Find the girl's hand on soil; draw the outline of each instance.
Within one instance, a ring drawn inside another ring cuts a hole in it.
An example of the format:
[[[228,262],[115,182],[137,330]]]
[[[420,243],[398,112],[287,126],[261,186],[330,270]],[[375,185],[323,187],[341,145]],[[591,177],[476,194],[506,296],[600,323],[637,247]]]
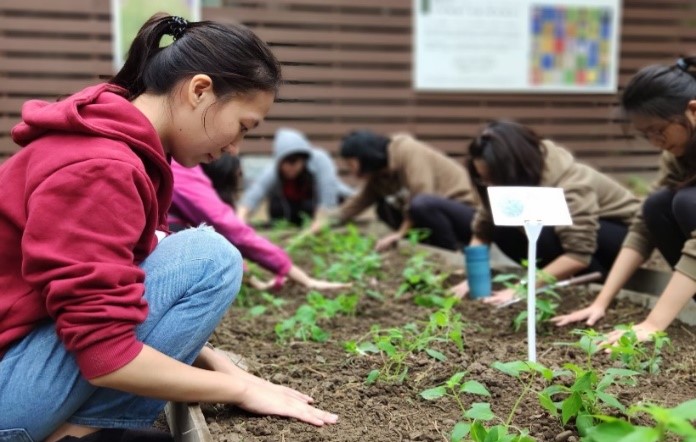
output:
[[[250,276],[249,279],[249,285],[253,288],[261,291],[265,291],[270,289],[274,287],[275,281],[274,279],[265,282],[260,280],[254,276]]]
[[[386,236],[378,241],[375,246],[375,250],[379,252],[383,251],[397,243],[403,236],[399,233],[393,233]]]
[[[308,404],[308,402],[300,398],[296,395],[294,390],[276,385],[269,382],[261,383],[249,383],[241,397],[235,401],[235,405],[247,411],[258,414],[265,415],[275,415],[293,418],[318,426],[336,423],[338,419],[337,415],[318,409]]]
[[[352,283],[343,283],[333,282],[311,278],[305,285],[308,288],[315,290],[335,290],[348,288],[352,287]]]
[[[484,298],[483,301],[484,303],[493,305],[498,306],[512,300],[516,297],[515,290],[513,289],[503,289],[505,290],[495,291],[493,295],[489,297]]]
[[[592,326],[599,320],[605,316],[606,308],[593,304],[583,309],[577,310],[565,315],[554,316],[550,321],[557,326],[564,326],[576,322],[585,321],[586,326]]]
[[[635,333],[638,341],[648,341],[655,332],[663,331],[658,327],[654,326],[646,322],[642,322],[633,326],[632,329]],[[606,339],[599,344],[601,346],[610,346],[615,344],[627,330],[615,330],[608,334]],[[604,353],[610,353],[611,349],[606,349]]]
[[[449,290],[453,297],[457,299],[461,299],[467,296],[469,292],[469,287],[468,280],[464,280],[464,281],[453,287],[449,289]]]

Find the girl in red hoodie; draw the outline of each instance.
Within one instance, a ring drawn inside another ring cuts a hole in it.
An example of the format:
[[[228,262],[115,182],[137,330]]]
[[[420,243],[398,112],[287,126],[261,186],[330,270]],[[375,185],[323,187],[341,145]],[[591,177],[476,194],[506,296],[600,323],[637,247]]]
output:
[[[124,67],[109,83],[90,87],[58,103],[30,101],[22,108],[22,122],[12,130],[13,139],[24,148],[0,167],[0,405],[0,440],[57,440],[66,436],[99,438],[97,430],[149,427],[167,400],[230,403],[255,413],[291,416],[316,425],[336,422],[337,416],[311,407],[312,398],[245,373],[204,344],[239,290],[242,273],[241,257],[233,245],[208,228],[191,229],[166,237],[163,233],[172,193],[172,174],[168,161],[170,157],[188,168],[216,159],[224,152],[236,153],[243,136],[265,118],[280,83],[280,65],[267,46],[246,28],[207,22],[190,23],[181,18],[157,15],[143,26],[133,43]],[[159,43],[163,35],[173,35],[174,43],[160,49]]]

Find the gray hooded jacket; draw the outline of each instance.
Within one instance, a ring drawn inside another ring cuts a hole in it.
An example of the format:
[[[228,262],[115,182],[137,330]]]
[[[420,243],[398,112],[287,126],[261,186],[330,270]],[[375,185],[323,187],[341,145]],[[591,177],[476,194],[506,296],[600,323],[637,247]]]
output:
[[[276,192],[282,197],[282,186],[278,170],[283,159],[293,154],[304,153],[309,155],[306,167],[314,179],[315,198],[318,209],[333,209],[338,205],[340,196],[350,196],[355,192],[340,180],[337,175],[335,166],[333,161],[325,150],[312,146],[307,138],[299,131],[288,128],[281,128],[276,131],[274,139],[274,163],[268,166],[243,194],[240,204],[253,212],[263,200]]]

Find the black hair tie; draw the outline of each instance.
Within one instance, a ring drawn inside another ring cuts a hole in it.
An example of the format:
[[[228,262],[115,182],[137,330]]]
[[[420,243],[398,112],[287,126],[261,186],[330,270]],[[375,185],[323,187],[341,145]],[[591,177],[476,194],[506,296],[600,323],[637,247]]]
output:
[[[169,27],[170,33],[173,37],[174,41],[180,39],[184,34],[189,24],[187,20],[182,17],[178,16],[172,16],[169,20]]]
[[[683,58],[678,58],[676,62],[676,67],[685,72],[688,72],[689,70],[689,63]]]

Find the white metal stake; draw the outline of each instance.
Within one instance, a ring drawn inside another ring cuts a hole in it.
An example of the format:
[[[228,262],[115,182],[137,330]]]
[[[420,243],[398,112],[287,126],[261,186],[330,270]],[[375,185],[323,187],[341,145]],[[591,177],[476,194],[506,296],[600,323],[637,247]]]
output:
[[[535,316],[536,310],[536,255],[537,243],[541,230],[543,226],[542,221],[538,220],[531,221],[526,219],[524,222],[524,228],[528,241],[528,269],[527,282],[528,286],[527,293],[527,303],[528,315],[527,319],[528,349],[528,360],[532,362],[536,362],[536,320]]]

